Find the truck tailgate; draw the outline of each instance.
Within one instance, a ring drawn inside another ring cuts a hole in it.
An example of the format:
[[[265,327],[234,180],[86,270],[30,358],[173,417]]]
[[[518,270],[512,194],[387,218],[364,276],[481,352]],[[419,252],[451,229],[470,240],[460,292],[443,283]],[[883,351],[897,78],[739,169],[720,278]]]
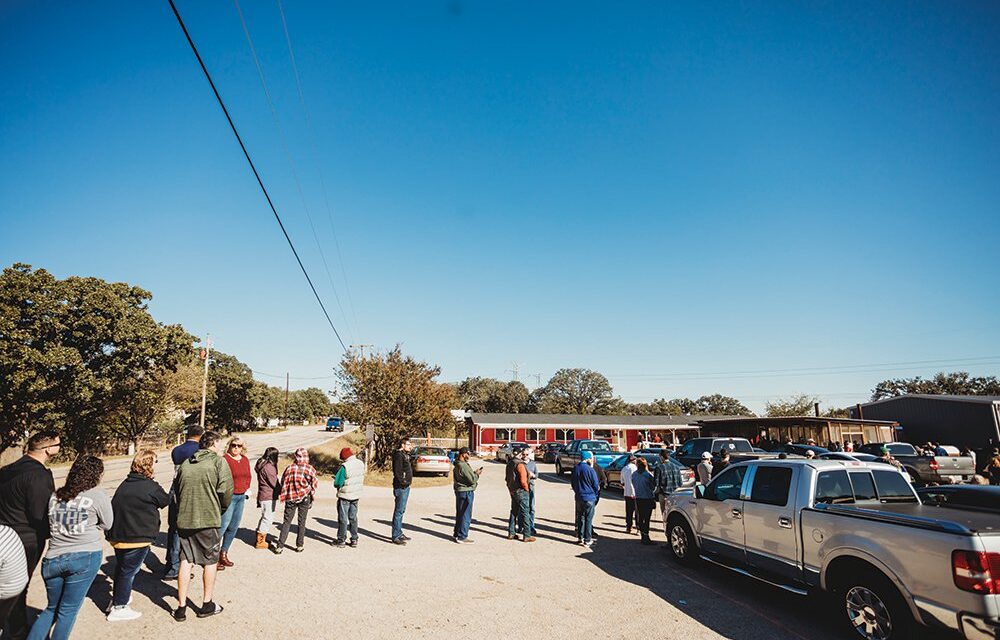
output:
[[[970,476],[975,473],[974,464],[971,457],[963,456],[935,456],[934,460],[937,465],[937,471],[940,476]]]

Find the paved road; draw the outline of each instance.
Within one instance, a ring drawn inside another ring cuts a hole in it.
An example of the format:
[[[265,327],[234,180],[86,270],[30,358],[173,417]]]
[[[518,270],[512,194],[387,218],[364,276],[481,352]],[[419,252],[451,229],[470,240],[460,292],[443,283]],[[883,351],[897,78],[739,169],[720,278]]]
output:
[[[495,637],[560,639],[574,637],[620,639],[648,638],[770,640],[777,638],[828,640],[853,637],[819,601],[796,596],[706,564],[682,568],[671,560],[660,532],[653,533],[660,546],[646,547],[623,533],[623,504],[619,494],[606,495],[599,504],[596,525],[601,538],[591,551],[575,545],[572,529],[573,500],[566,480],[544,470],[537,484],[538,543],[526,544],[505,539],[509,497],[503,484],[503,466],[487,461],[475,499],[471,546],[452,543],[454,496],[450,486],[413,489],[405,521],[412,542],[403,548],[388,543],[392,504],[391,488],[366,487],[359,506],[360,544],[357,549],[335,549],[328,544],[336,535],[336,502],[330,481],[323,481],[311,518],[305,553],[276,555],[251,548],[257,510],[247,509],[237,543],[229,553],[237,566],[220,574],[216,600],[227,608],[223,616],[173,623],[166,611],[176,605],[174,585],[145,570],[137,577],[135,607],[145,614],[140,620],[110,627],[100,612],[109,597],[111,561],[105,564],[80,615],[75,638],[101,637],[111,629],[122,637],[157,640],[205,637],[272,638],[294,632],[298,637],[385,638]],[[32,583],[30,603],[39,607],[45,600],[41,579]],[[193,605],[200,604],[200,587],[191,594]],[[163,536],[153,551],[161,561]]]

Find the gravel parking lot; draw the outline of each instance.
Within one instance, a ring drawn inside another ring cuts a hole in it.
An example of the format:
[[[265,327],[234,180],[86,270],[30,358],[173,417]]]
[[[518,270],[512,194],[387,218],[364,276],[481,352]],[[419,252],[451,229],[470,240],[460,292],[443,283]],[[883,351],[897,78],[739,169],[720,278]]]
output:
[[[200,620],[191,615],[185,623],[173,622],[167,611],[176,606],[175,585],[157,579],[164,554],[162,535],[151,563],[156,573],[144,570],[137,579],[134,607],[145,615],[134,622],[109,625],[101,612],[109,599],[111,562],[104,566],[80,615],[74,637],[91,639],[113,631],[116,637],[162,639],[199,637],[274,638],[298,632],[298,637],[383,638],[434,638],[449,634],[471,637],[614,638],[713,638],[822,640],[853,637],[818,601],[799,597],[711,566],[679,567],[669,557],[660,528],[653,533],[659,544],[649,548],[623,533],[623,508],[620,494],[606,495],[599,504],[596,525],[600,539],[591,551],[576,545],[572,529],[573,502],[569,485],[545,464],[537,486],[538,543],[528,544],[506,540],[506,521],[509,504],[501,464],[473,461],[486,467],[475,500],[471,545],[457,545],[451,541],[454,495],[449,487],[426,488],[412,491],[405,526],[413,541],[404,548],[387,543],[393,498],[390,489],[367,487],[360,505],[361,540],[357,549],[330,547],[337,526],[333,483],[324,480],[312,517],[305,552],[277,555],[251,548],[256,509],[247,509],[240,536],[230,553],[237,566],[220,573],[216,600],[227,608],[222,616]],[[39,608],[45,601],[42,581],[35,576],[28,603]],[[201,604],[200,586],[192,590],[193,605]]]

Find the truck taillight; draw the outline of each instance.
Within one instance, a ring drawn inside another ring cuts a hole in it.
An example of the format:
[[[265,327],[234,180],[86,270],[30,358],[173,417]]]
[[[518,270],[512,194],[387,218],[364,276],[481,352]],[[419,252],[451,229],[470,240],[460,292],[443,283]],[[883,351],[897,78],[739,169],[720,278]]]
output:
[[[932,471],[936,471],[939,469],[939,465],[937,461],[935,459],[931,459],[929,462],[929,466]]]
[[[956,587],[965,591],[986,595],[1000,593],[1000,553],[956,550],[952,554],[953,577]]]

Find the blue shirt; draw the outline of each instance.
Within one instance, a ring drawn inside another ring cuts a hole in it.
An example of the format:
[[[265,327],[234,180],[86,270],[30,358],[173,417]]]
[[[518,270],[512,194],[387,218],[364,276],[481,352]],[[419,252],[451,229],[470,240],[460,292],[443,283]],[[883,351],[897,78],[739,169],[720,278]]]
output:
[[[635,492],[636,499],[654,499],[654,490],[655,484],[653,475],[646,471],[638,471],[632,474],[632,482]]]
[[[585,462],[580,462],[574,467],[571,477],[571,484],[577,499],[586,502],[596,502],[600,490],[599,480],[596,472],[590,465]]]
[[[193,440],[187,440],[183,443],[175,447],[171,452],[171,457],[174,465],[178,466],[191,457],[200,449],[200,442]]]

